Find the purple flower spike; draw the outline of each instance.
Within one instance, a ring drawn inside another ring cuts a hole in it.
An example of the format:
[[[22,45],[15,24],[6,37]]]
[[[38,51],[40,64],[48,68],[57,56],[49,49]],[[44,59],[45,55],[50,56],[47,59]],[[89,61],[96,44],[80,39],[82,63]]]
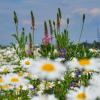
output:
[[[42,41],[44,45],[48,45],[52,39],[53,37],[48,35],[47,33],[42,40]]]

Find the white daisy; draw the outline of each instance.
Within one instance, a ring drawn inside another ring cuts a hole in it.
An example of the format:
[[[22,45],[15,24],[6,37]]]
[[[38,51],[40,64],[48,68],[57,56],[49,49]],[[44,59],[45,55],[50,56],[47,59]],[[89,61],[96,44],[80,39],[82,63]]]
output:
[[[33,80],[37,80],[38,78],[38,76],[29,72],[24,72],[23,75],[23,77],[27,77],[32,79]]]
[[[65,60],[65,58],[59,58],[55,59],[55,61],[60,62]]]
[[[8,84],[8,81],[6,75],[1,75],[0,78],[0,85],[4,85]]]
[[[36,48],[34,51],[34,55],[35,59],[37,59],[41,57],[41,54],[38,52],[42,49],[39,48]]]
[[[28,84],[27,87],[29,90],[33,90],[34,88],[35,87],[31,84]]]
[[[72,60],[67,62],[67,64],[69,67],[70,68],[76,68],[88,70],[94,70],[98,71],[98,68],[100,71],[100,59],[98,58],[92,58],[90,59],[86,58],[80,59],[78,60],[77,58],[73,58]]]
[[[1,75],[0,77],[0,85],[3,85],[5,81],[3,77]]]
[[[7,79],[6,75],[2,75],[1,77],[0,75],[0,89],[7,90],[11,89],[10,88],[10,85],[7,83],[9,83]]]
[[[96,86],[100,87],[100,74],[93,74],[92,79],[90,81],[90,85]]]
[[[44,91],[45,89],[45,83],[43,82],[41,82],[39,86],[37,87],[39,87],[39,91]]]
[[[34,67],[30,68],[30,72],[34,74],[35,71],[36,73],[36,75],[41,79],[47,79],[52,80],[57,79],[61,79],[61,78],[64,74],[65,70],[66,72],[66,67],[62,64],[59,62],[55,62],[50,60],[44,59],[43,59],[36,61],[37,65],[36,63],[36,68],[32,68]]]
[[[53,49],[55,50],[53,51],[54,55],[58,55],[58,53],[57,49]]]
[[[34,67],[34,63],[33,59],[29,58],[24,58],[26,59],[21,60],[20,64],[23,68]]]
[[[97,53],[97,50],[95,48],[92,48],[88,50],[93,53]]]
[[[43,90],[39,90],[37,93],[37,95],[41,96],[42,95],[44,91]]]
[[[11,73],[7,75],[6,78],[8,80],[9,84],[16,86],[16,87],[21,86],[27,85],[29,82],[28,80],[23,77],[20,76],[16,74]]]
[[[46,89],[49,89],[54,87],[55,86],[54,82],[47,82],[46,85]]]
[[[13,72],[13,68],[12,65],[4,65],[0,67],[0,72],[6,73],[7,72]]]
[[[30,100],[59,100],[53,95],[42,95],[40,96],[35,96]]]
[[[82,86],[81,87],[76,89],[76,91],[73,91],[71,90],[69,91],[69,93],[66,95],[67,100],[96,100],[96,98],[98,97],[98,92],[99,92],[99,96],[100,96],[100,90],[99,91],[96,90],[96,88],[93,87],[86,87],[86,88]],[[100,88],[99,89],[100,89]]]
[[[1,84],[0,89],[5,90],[10,90],[11,88],[12,87],[8,84],[4,85],[2,85]]]

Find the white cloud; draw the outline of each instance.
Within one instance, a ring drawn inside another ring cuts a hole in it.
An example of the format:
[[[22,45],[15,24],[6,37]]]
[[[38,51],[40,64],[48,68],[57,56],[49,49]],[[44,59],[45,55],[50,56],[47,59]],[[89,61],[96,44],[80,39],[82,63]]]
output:
[[[75,8],[77,9],[73,10],[73,13],[83,14],[83,13],[93,16],[91,17],[100,16],[100,8],[90,8],[92,9],[85,8]]]
[[[73,13],[79,13],[79,14],[83,13],[87,13],[89,11],[85,8],[77,8],[73,10]]]
[[[94,8],[92,9],[91,9],[89,13],[94,16],[96,16],[100,15],[100,8]]]

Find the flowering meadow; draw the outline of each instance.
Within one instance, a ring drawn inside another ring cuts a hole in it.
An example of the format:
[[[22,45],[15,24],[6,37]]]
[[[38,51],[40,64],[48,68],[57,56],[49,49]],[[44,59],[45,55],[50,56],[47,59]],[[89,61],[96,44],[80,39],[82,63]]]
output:
[[[83,14],[82,19],[82,23],[81,30],[79,38],[76,43],[74,43],[70,40],[69,35],[69,26],[70,22],[69,18],[67,18],[66,23],[66,29],[62,29],[61,24],[62,20],[62,16],[60,8],[59,7],[56,16],[56,20],[52,20],[44,21],[44,34],[42,38],[40,46],[36,46],[34,41],[35,37],[35,24],[36,24],[34,16],[32,10],[30,14],[31,16],[31,28],[32,32],[27,35],[25,34],[25,30],[26,29],[22,28],[21,33],[18,28],[19,22],[18,17],[15,11],[14,12],[13,17],[16,30],[16,33],[12,35],[16,42],[12,42],[11,46],[4,48],[0,48],[0,100],[100,100],[100,50],[98,50],[94,48],[89,49],[80,43],[81,38],[82,38],[85,20],[85,14]]]

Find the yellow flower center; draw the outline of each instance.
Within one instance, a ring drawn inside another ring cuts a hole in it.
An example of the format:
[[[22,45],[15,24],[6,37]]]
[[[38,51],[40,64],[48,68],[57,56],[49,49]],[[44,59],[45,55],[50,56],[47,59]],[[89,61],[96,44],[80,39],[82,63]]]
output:
[[[25,65],[30,65],[30,63],[27,59],[27,61],[25,61]]]
[[[16,92],[20,92],[20,88],[16,88]]]
[[[76,97],[77,99],[78,100],[85,100],[86,98],[86,94],[82,92],[80,93],[78,93]]]
[[[3,78],[0,78],[0,83],[3,83],[4,82]]]
[[[47,63],[42,66],[42,70],[48,72],[53,72],[55,69],[54,65],[49,63]]]
[[[79,63],[81,66],[85,66],[90,64],[90,60],[85,58],[86,59],[81,59],[80,58]]]
[[[19,79],[17,77],[13,77],[12,79],[11,77],[11,82],[15,83],[19,82]]]
[[[49,82],[46,84],[48,88],[49,88],[53,87],[52,83]]]
[[[9,87],[9,85],[4,85],[3,84],[2,89],[8,89]]]
[[[29,77],[31,76],[31,73],[27,73],[26,76]]]
[[[23,76],[23,72],[19,72],[18,75],[19,76]]]
[[[8,68],[4,68],[3,71],[4,72],[8,72]]]

